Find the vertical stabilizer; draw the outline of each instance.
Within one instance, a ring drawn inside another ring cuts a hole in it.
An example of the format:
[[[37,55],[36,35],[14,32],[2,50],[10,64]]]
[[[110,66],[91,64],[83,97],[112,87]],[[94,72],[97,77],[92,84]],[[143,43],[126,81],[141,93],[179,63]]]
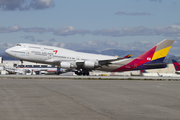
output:
[[[165,62],[164,64],[163,61],[168,53],[174,42],[174,40],[170,40],[166,39],[156,45],[152,48],[144,53],[138,57],[134,59],[131,62],[129,57],[129,63],[122,66],[112,71],[113,72],[117,72],[126,71],[135,70],[152,69],[159,68],[163,68],[167,66]]]
[[[170,40],[166,39],[164,40],[149,50],[143,54],[138,57],[137,59],[139,59],[145,61],[151,61],[151,63],[158,63],[163,62],[163,61],[168,53],[174,42],[174,40]]]

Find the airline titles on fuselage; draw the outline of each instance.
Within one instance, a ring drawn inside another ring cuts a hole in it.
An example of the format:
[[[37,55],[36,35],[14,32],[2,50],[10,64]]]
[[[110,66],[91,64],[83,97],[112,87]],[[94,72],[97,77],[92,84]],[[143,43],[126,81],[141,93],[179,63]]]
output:
[[[36,55],[43,55],[44,56],[53,55],[53,53],[45,52],[35,51],[31,51],[31,53],[34,53]]]
[[[73,57],[64,56],[52,55],[54,54],[53,53],[47,52],[41,51],[43,52],[39,51],[33,51],[35,50],[31,51],[32,54],[46,56],[51,56],[59,58],[69,59],[73,60],[71,59],[75,60],[75,58]],[[54,53],[55,54],[57,54],[57,52]]]

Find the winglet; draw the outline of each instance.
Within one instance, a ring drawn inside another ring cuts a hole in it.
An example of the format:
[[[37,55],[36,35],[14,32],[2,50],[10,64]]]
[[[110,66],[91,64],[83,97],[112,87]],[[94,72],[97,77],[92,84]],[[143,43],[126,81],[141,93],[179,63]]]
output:
[[[129,55],[122,57],[125,58],[129,58],[133,56],[133,54],[129,54]]]

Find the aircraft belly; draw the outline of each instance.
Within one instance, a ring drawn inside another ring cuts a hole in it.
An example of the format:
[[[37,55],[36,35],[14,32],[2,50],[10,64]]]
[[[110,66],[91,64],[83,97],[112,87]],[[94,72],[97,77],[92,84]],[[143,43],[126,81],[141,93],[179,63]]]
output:
[[[100,67],[96,68],[96,70],[107,71],[113,71],[113,70],[118,68],[124,65],[111,64],[108,65],[104,65]]]

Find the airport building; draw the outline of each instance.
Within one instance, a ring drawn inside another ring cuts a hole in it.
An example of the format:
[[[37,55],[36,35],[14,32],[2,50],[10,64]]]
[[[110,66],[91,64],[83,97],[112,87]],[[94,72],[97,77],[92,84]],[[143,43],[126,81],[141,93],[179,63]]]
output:
[[[50,73],[54,73],[58,71],[59,68],[58,68],[55,66],[45,64],[35,63],[31,62],[23,61],[23,65],[21,62],[22,61],[16,60],[3,60],[1,56],[0,59],[0,70],[1,74],[14,74],[16,73],[29,75],[34,74],[44,74],[48,72]]]
[[[173,64],[168,64],[166,68],[158,69],[152,69],[146,70],[146,72],[151,73],[175,73],[175,69]]]

